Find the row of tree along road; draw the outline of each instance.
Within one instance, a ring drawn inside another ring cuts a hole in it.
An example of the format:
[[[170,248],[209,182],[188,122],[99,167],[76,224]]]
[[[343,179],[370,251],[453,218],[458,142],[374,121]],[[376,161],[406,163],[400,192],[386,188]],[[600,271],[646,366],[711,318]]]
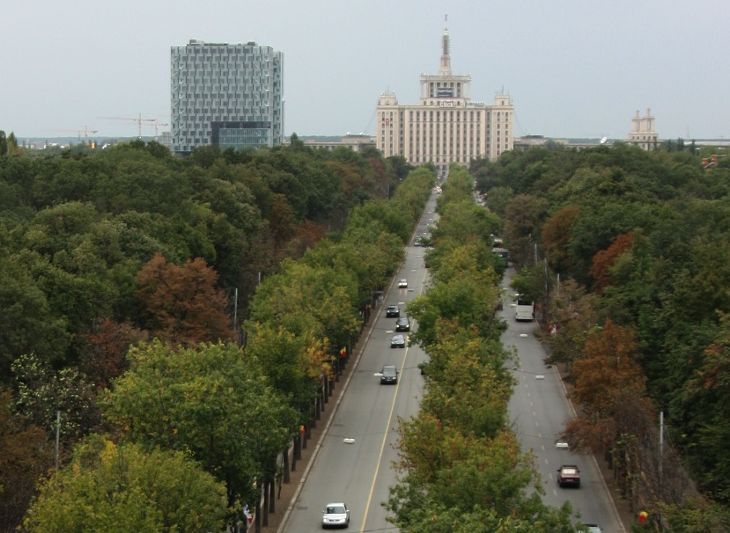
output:
[[[401,159],[384,160],[375,152],[358,155],[350,151],[314,152],[293,139],[290,147],[250,152],[200,150],[187,159],[175,159],[160,145],[136,142],[99,152],[78,148],[47,157],[18,151],[0,156],[0,226],[0,301],[3,307],[0,352],[3,388],[0,398],[0,520],[5,531],[21,523],[29,531],[109,530],[176,531],[220,530],[224,524],[241,520],[244,508],[256,514],[258,528],[275,506],[273,497],[262,506],[259,499],[273,495],[275,483],[285,481],[307,434],[377,295],[402,259],[402,249],[429,194],[434,174],[431,168],[408,172]]]
[[[498,162],[476,161],[471,168],[488,206],[504,219],[504,238],[512,260],[520,270],[513,283],[519,293],[536,303],[536,313],[551,351],[551,361],[559,364],[579,416],[565,428],[570,446],[592,452],[603,459],[640,528],[670,531],[727,531],[730,527],[730,319],[730,160],[722,152],[711,167],[702,163],[702,154],[662,150],[649,153],[621,144],[577,152],[557,147],[538,148],[522,153],[507,153]]]

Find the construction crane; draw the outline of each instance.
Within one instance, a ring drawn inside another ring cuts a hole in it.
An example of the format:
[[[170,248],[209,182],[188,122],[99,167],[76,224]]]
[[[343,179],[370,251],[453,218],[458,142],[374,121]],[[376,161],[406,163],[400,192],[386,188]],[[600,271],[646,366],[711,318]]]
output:
[[[154,118],[143,118],[141,113],[136,117],[99,117],[100,119],[109,120],[121,120],[135,122],[138,127],[138,137],[141,138],[142,136],[142,127],[143,123],[155,125],[155,129],[157,127],[158,119]]]
[[[51,131],[64,132],[73,132],[77,134],[80,141],[82,134],[83,134],[84,138],[88,140],[89,134],[93,135],[99,132],[96,130],[92,130],[85,126],[83,129],[68,129],[62,128],[58,129],[54,129]]]
[[[152,123],[155,130],[155,138],[159,137],[158,129],[161,128],[169,126],[169,124],[167,123],[163,123],[156,121]]]

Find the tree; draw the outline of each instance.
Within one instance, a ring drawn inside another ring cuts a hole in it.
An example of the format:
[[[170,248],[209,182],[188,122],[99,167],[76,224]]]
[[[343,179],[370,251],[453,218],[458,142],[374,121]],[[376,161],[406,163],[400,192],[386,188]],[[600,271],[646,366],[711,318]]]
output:
[[[730,437],[730,314],[721,314],[721,326],[713,342],[705,349],[700,366],[685,384],[680,396],[682,407],[695,415],[688,427],[687,440],[695,451],[690,457],[697,473],[697,477],[702,485],[715,499],[725,503],[730,502],[730,460],[728,456],[728,444]]]
[[[599,251],[594,255],[591,270],[591,275],[595,281],[594,286],[595,290],[600,293],[605,287],[611,283],[611,268],[615,263],[618,257],[630,251],[634,241],[634,236],[632,232],[626,234],[618,235],[607,249]]]
[[[132,345],[147,340],[148,336],[147,332],[137,329],[128,322],[119,323],[109,318],[103,320],[90,331],[80,336],[86,343],[81,349],[80,369],[98,386],[108,387],[112,379],[122,374],[128,367],[126,356],[128,350]]]
[[[321,343],[309,336],[296,335],[273,323],[266,322],[248,324],[249,338],[246,349],[247,356],[255,360],[265,373],[274,389],[279,392],[303,415],[308,415],[310,403],[316,392],[323,369],[328,362],[328,355]]]
[[[13,155],[18,153],[18,143],[14,132],[12,132],[8,135],[7,142],[7,155]]]
[[[229,339],[233,336],[230,320],[225,311],[228,303],[224,293],[215,286],[217,276],[214,270],[206,265],[204,260],[200,258],[189,260],[179,267],[166,261],[164,257],[158,253],[140,269],[137,278],[139,287],[137,295],[150,317],[149,323],[154,334],[163,338],[176,342],[192,344],[210,340]]]
[[[2,130],[0,130],[0,156],[4,156],[7,155],[8,151],[8,144],[5,132]]]
[[[415,419],[403,424],[402,439],[399,444],[400,461],[397,469],[409,471],[391,490],[386,506],[394,515],[391,521],[404,532],[430,531],[433,523],[444,524],[443,531],[472,531],[468,529],[460,529],[458,516],[466,515],[466,523],[482,523],[473,531],[495,531],[487,526],[497,527],[496,531],[520,531],[571,532],[570,513],[568,506],[555,510],[542,504],[539,495],[540,489],[530,465],[531,457],[520,452],[519,444],[513,434],[505,431],[490,439],[465,436],[456,431],[441,427],[437,420],[420,415]],[[512,519],[515,529],[498,529]],[[454,510],[441,516],[441,509]],[[527,523],[532,523],[534,529],[527,529]]]
[[[625,435],[634,435],[647,429],[632,422],[637,419],[646,420],[642,413],[650,411],[650,404],[646,401],[645,380],[644,374],[637,360],[637,349],[632,330],[615,324],[609,318],[601,328],[597,328],[587,337],[582,357],[573,363],[574,387],[571,396],[581,404],[581,410],[577,418],[567,424],[566,432],[577,448],[588,448],[595,452],[605,452],[624,439]]]
[[[568,245],[570,241],[571,229],[580,212],[580,208],[572,205],[561,208],[550,216],[543,225],[541,230],[542,242],[544,248],[545,254],[552,269],[558,272],[567,272],[570,258]]]
[[[37,479],[52,465],[52,449],[45,430],[29,423],[13,413],[13,401],[10,391],[0,388],[0,461],[0,531],[15,531],[20,522],[35,491]]]
[[[534,259],[533,247],[536,243],[540,224],[547,208],[547,202],[542,198],[529,195],[517,195],[510,200],[505,209],[504,237],[509,246],[511,259],[518,265],[525,265]]]
[[[40,494],[29,510],[24,523],[26,530],[34,532],[97,531],[159,531],[163,532],[192,531],[219,531],[223,528],[226,511],[225,488],[184,453],[161,450],[144,451],[136,444],[116,444],[102,436],[94,436],[76,448],[72,463],[53,475],[41,486]]]
[[[245,359],[241,350],[234,345],[202,344],[195,348],[174,348],[158,341],[132,348],[129,353],[130,369],[114,381],[113,388],[105,393],[100,403],[105,417],[123,431],[129,438],[150,448],[158,446],[166,449],[188,451],[208,471],[226,484],[229,504],[256,501],[255,482],[264,478],[270,462],[289,440],[297,419],[295,412],[287,406],[283,398],[262,379],[263,372],[253,359]]]
[[[551,349],[549,358],[549,362],[566,362],[568,373],[572,372],[572,362],[579,357],[588,336],[598,324],[598,317],[597,308],[599,298],[595,295],[586,293],[585,288],[577,284],[574,280],[569,279],[561,283],[560,288],[550,292],[546,319],[551,333],[547,340]]]
[[[22,353],[36,353],[43,361],[53,361],[61,359],[70,341],[67,331],[67,322],[65,318],[52,312],[46,295],[23,265],[15,257],[0,261],[0,305],[4,311],[0,315],[0,375],[7,377],[12,362]]]
[[[48,364],[33,354],[23,354],[12,363],[11,368],[15,376],[14,383],[16,391],[14,410],[18,413],[46,431],[49,438],[54,435],[58,410],[60,414],[60,427],[59,431],[62,443],[73,442],[90,431],[99,422],[99,413],[95,402],[96,396],[93,385],[75,367],[69,367],[56,371]]]

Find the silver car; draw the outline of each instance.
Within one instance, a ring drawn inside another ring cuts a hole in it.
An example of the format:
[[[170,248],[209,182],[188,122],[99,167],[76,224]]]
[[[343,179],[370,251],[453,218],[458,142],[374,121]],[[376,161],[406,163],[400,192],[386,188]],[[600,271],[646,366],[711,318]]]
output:
[[[403,334],[397,334],[392,337],[391,344],[390,343],[391,348],[405,348],[406,344],[405,338]]]
[[[333,502],[326,505],[323,511],[322,520],[322,528],[346,528],[349,526],[350,518],[350,511],[345,503],[341,502]]]

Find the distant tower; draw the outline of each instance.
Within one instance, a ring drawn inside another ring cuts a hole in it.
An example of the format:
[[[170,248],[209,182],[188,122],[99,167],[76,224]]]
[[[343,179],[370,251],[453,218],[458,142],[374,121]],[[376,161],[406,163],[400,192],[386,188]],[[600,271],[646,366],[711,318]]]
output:
[[[446,25],[447,19],[447,15],[444,15],[445,21],[444,32],[442,38],[442,53],[440,66],[439,75],[444,76],[451,76],[451,68],[449,50],[449,37],[448,30]]]
[[[628,142],[634,144],[647,151],[656,149],[658,145],[658,136],[655,130],[655,118],[651,114],[651,110],[647,107],[646,115],[641,118],[638,109],[632,121],[631,130],[628,137]]]
[[[471,75],[452,73],[450,57],[450,37],[445,24],[441,40],[441,58],[437,74],[420,74],[420,102],[413,104],[399,104],[395,94],[388,90],[380,95],[376,110],[376,145],[385,157],[402,156],[412,165],[431,163],[442,169],[453,163],[466,166],[475,158],[497,159],[502,153],[513,149],[513,132],[514,110],[510,96],[502,91],[495,95],[494,103],[489,105],[471,100],[470,91]]]

